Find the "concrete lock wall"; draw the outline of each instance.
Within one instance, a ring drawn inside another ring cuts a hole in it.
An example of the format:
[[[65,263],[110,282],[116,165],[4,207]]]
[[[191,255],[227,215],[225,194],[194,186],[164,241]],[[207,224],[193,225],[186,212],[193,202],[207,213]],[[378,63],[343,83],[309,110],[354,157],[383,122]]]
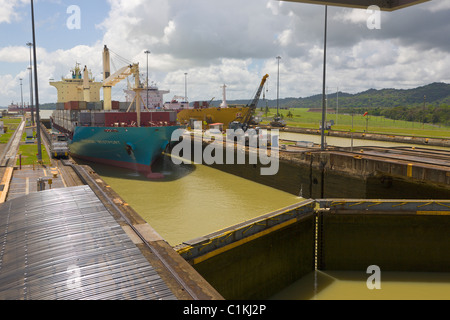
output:
[[[448,216],[420,216],[399,214],[395,215],[339,214],[322,214],[320,220],[320,243],[318,270],[365,270],[372,265],[376,265],[385,271],[424,272],[450,272],[450,220]]]
[[[281,230],[278,230],[264,237],[245,244],[195,265],[194,268],[226,299],[265,299],[307,274],[314,270],[313,217]]]
[[[426,182],[388,174],[384,173],[374,173],[365,177],[357,174],[346,173],[326,167],[323,171],[316,167],[304,164],[293,163],[284,161],[280,161],[280,165],[278,173],[273,176],[261,176],[260,171],[261,165],[251,165],[247,164],[243,165],[210,165],[214,168],[232,174],[293,194],[306,198],[318,199],[323,198],[393,199],[450,199],[450,188],[446,188]]]
[[[247,223],[223,230],[218,234],[212,234],[186,243],[175,249],[226,299],[265,299],[277,292],[298,279],[314,270],[315,265],[314,254],[315,247],[314,216],[313,210],[314,202],[307,201],[304,209],[293,208],[255,219]]]
[[[450,174],[431,168],[401,164],[387,160],[383,161],[363,158],[359,156],[329,152],[280,153],[278,173],[274,175],[261,175],[261,168],[268,167],[259,163],[255,164],[250,164],[248,151],[246,155],[245,164],[228,164],[224,157],[222,164],[211,164],[213,168],[302,197],[315,199],[326,198],[397,199],[450,199],[450,193],[449,183]],[[201,144],[200,148],[204,150],[208,143],[193,139],[191,145],[191,158],[192,162],[195,149]]]
[[[376,200],[329,200],[321,202],[321,207],[330,208],[320,213],[318,220],[318,270],[365,270],[372,265],[378,265],[382,270],[389,271],[420,272],[450,272],[450,201],[439,200],[435,201],[416,200],[402,201],[388,200],[384,201]]]
[[[418,272],[450,272],[450,201],[398,200],[310,200],[283,210],[283,215],[278,211],[244,224],[231,227],[220,235],[214,234],[195,239],[178,248],[178,252],[226,299],[265,299],[316,269],[324,271],[365,271],[370,265],[376,265],[385,271]],[[270,221],[271,225],[251,233],[252,229],[264,225],[265,221]],[[301,207],[305,207],[303,212],[297,211]],[[291,220],[286,217],[292,215]]]

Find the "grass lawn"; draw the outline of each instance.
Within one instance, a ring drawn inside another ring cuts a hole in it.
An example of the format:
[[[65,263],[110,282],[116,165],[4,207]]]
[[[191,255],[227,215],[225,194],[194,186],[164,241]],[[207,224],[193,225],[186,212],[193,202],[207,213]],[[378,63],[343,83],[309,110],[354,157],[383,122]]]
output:
[[[31,145],[21,145],[19,148],[18,155],[21,154],[22,156],[22,162],[21,160],[22,165],[32,165],[37,163],[37,155],[38,151],[36,143]],[[44,145],[42,145],[42,159],[44,164],[47,165],[51,165],[51,162]],[[17,158],[17,166],[18,164],[19,166],[20,162],[19,156]]]
[[[24,145],[20,145],[19,148],[18,155],[20,154],[22,155],[22,165],[32,165],[37,163],[37,154],[38,152],[36,144],[28,144]],[[7,144],[18,127],[22,121],[21,119],[17,118],[9,118],[8,117],[0,119],[8,129],[6,133],[0,136],[0,144]],[[45,165],[51,165],[51,162],[47,153],[44,145],[42,143],[42,160]],[[26,133],[24,132],[22,136],[22,141],[26,141]],[[20,160],[18,156],[16,165],[20,165]]]
[[[435,138],[450,138],[450,127],[428,124],[422,125],[422,123],[394,120],[378,116],[369,116],[353,115],[353,128],[355,132],[363,132],[366,130],[370,133],[395,134],[399,135]],[[288,126],[297,127],[319,129],[322,116],[321,112],[310,112],[305,108],[291,108],[288,110],[283,110],[279,109],[279,113],[283,115]],[[352,128],[352,115],[344,114],[327,114],[326,122],[333,120],[335,124],[332,127],[333,130],[344,131],[350,131]],[[271,108],[266,118],[266,114],[258,108],[256,112],[257,116],[263,117],[262,124],[268,124],[276,114],[276,108]],[[289,111],[293,114],[292,118],[286,117]]]
[[[17,128],[20,124],[22,120],[21,119],[11,118],[2,118],[0,121],[3,121],[5,127],[7,127],[7,132],[4,134],[0,136],[0,144],[7,144]]]

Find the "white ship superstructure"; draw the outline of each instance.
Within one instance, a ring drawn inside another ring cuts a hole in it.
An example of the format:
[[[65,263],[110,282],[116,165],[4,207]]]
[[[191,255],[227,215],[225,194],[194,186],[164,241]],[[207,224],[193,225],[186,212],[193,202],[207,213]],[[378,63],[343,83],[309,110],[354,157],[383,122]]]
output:
[[[171,92],[168,90],[159,90],[156,85],[152,84],[152,85],[143,88],[140,94],[143,104],[141,104],[142,111],[146,107],[149,109],[162,109],[164,105],[164,95]],[[126,98],[126,102],[130,103],[134,100],[135,96],[135,91],[131,89],[124,90]]]

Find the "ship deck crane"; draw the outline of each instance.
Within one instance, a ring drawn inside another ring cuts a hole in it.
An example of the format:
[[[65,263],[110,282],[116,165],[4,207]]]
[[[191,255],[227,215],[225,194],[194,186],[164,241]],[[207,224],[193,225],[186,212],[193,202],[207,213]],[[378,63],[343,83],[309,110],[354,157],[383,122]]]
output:
[[[262,80],[255,96],[251,103],[247,106],[247,112],[242,116],[237,118],[233,121],[230,123],[229,128],[234,130],[238,129],[242,129],[245,132],[248,128],[250,124],[250,122],[255,111],[262,91],[266,81],[269,76],[267,73],[262,79]]]
[[[140,93],[143,89],[140,82],[139,67],[139,63],[130,64],[123,67],[111,75],[110,72],[110,59],[109,50],[105,44],[104,49],[103,58],[104,78],[103,82],[104,98],[104,110],[112,110],[111,88],[121,81],[127,78],[128,76],[133,75],[135,79],[135,86],[133,90],[136,92],[135,96],[128,109],[127,112],[130,111],[132,104],[136,102],[135,106],[137,115],[137,125],[140,126],[140,120],[141,108],[140,104],[142,99],[141,98]]]

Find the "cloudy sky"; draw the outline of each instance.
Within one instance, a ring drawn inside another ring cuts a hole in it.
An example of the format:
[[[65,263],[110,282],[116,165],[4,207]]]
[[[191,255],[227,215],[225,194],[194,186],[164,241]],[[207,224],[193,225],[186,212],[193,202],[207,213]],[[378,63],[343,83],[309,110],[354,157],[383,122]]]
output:
[[[304,97],[322,93],[324,18],[324,6],[268,0],[34,0],[40,102],[56,102],[56,89],[48,84],[50,78],[57,80],[68,75],[77,62],[88,67],[98,81],[102,81],[102,49],[106,44],[112,52],[112,72],[131,62],[140,62],[142,76],[146,77],[147,57],[144,50],[152,51],[148,57],[149,77],[160,89],[171,90],[164,100],[170,100],[174,95],[185,96],[185,72],[189,101],[199,100],[222,99],[222,85],[227,84],[227,99],[252,99],[263,76],[269,74],[266,98],[276,100],[278,66],[276,57],[280,56],[280,97]],[[330,94],[339,91],[354,93],[370,89],[394,88],[407,89],[435,82],[450,82],[450,0],[433,0],[426,3],[393,12],[381,12],[378,20],[374,11],[336,7],[328,7],[327,89]],[[0,106],[21,101],[21,77],[25,104],[29,99],[29,68],[30,51],[26,43],[32,41],[30,0],[0,0]],[[124,100],[123,91],[127,84],[124,80],[114,88],[113,99]],[[80,14],[72,10],[76,4]]]

